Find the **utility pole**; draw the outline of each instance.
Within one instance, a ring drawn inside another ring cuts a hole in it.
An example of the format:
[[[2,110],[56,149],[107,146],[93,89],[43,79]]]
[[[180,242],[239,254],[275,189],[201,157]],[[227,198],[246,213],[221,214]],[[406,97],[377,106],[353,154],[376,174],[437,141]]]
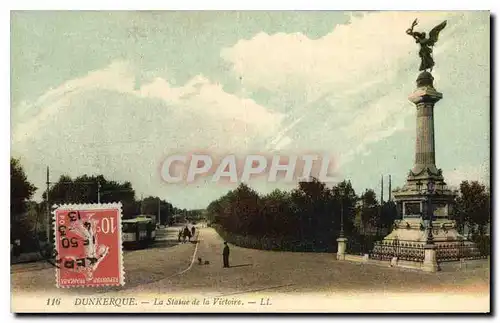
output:
[[[389,190],[388,195],[389,193],[388,201],[391,202],[392,198],[391,186],[392,182],[391,175],[389,175]]]
[[[51,233],[50,227],[50,223],[51,215],[49,201],[49,190],[50,186],[49,173],[49,168],[47,165],[46,178],[46,186],[47,184],[46,193],[46,202],[47,222],[46,233],[47,237],[47,241],[50,245],[50,231]]]
[[[344,209],[343,205],[344,203],[343,197],[342,195],[341,206],[341,226],[340,233],[339,237],[342,238],[344,238],[344,225],[343,221],[344,215],[344,211],[343,213]]]
[[[99,180],[98,180],[97,185],[97,189],[98,201],[97,199],[99,205],[100,203],[100,189],[101,185]]]
[[[160,208],[161,202],[159,196],[158,199],[158,222],[161,226],[160,215]]]
[[[383,174],[381,177],[381,193],[379,211],[378,221],[376,231],[377,236],[380,235],[380,229],[382,222],[382,206],[384,201],[383,198],[383,186],[384,188],[383,181]]]
[[[383,174],[381,177],[381,197],[380,199],[381,203],[382,206],[384,199],[383,194],[384,196],[383,187],[384,187],[383,182]]]

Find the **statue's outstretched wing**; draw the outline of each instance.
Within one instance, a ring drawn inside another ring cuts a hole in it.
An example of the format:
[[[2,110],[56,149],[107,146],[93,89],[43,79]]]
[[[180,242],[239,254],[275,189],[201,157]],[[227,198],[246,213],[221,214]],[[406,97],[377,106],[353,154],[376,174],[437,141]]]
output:
[[[440,32],[446,27],[447,21],[444,21],[432,29],[429,33],[429,45],[432,46],[438,41],[438,37]]]

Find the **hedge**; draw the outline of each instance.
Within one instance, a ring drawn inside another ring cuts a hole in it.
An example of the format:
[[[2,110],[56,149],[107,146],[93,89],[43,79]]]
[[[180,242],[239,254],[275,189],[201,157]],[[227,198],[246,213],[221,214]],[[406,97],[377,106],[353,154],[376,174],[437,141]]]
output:
[[[222,238],[229,243],[241,247],[255,249],[277,251],[309,252],[336,252],[337,247],[335,242],[330,246],[325,245],[321,246],[317,242],[311,241],[291,240],[284,237],[265,237],[267,236],[260,237],[239,235],[225,230],[220,225],[214,224],[210,224]]]

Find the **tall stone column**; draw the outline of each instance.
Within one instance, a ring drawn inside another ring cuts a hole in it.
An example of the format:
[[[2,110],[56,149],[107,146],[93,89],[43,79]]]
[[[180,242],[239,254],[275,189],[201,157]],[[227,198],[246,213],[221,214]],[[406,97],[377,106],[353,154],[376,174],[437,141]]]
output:
[[[435,103],[442,99],[442,94],[436,91],[433,85],[433,76],[428,72],[422,72],[417,79],[417,89],[409,96],[409,100],[416,105],[417,111],[416,130],[415,162],[412,171],[413,175],[420,175],[427,170],[427,176],[438,175],[438,170],[436,166],[435,155],[434,122],[434,109]]]
[[[432,224],[434,239],[437,243],[452,241],[458,241],[458,233],[456,229],[456,223],[448,218],[450,206],[454,203],[455,193],[447,188],[441,170],[436,167],[436,157],[434,111],[437,102],[444,96],[434,88],[434,79],[430,72],[424,71],[419,74],[416,81],[416,88],[407,98],[416,106],[416,135],[415,140],[414,163],[408,174],[405,185],[393,191],[394,201],[401,206],[401,219],[396,220],[393,231],[383,239],[390,241],[396,239],[418,242],[421,246],[427,242],[427,218],[428,213],[434,214]],[[425,192],[430,181],[434,184],[435,191],[430,198]]]

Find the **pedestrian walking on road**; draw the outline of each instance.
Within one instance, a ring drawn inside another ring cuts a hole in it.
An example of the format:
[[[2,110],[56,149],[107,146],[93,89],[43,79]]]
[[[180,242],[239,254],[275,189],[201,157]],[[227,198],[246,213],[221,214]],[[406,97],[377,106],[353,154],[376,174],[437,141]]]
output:
[[[190,242],[191,237],[191,233],[188,227],[186,226],[184,229],[184,241],[185,243],[187,238]]]
[[[192,236],[193,238],[195,235],[196,229],[194,225],[191,230]]]
[[[225,268],[229,268],[229,258],[230,250],[228,246],[227,242],[224,242],[225,248],[224,246],[223,253],[223,267]]]

